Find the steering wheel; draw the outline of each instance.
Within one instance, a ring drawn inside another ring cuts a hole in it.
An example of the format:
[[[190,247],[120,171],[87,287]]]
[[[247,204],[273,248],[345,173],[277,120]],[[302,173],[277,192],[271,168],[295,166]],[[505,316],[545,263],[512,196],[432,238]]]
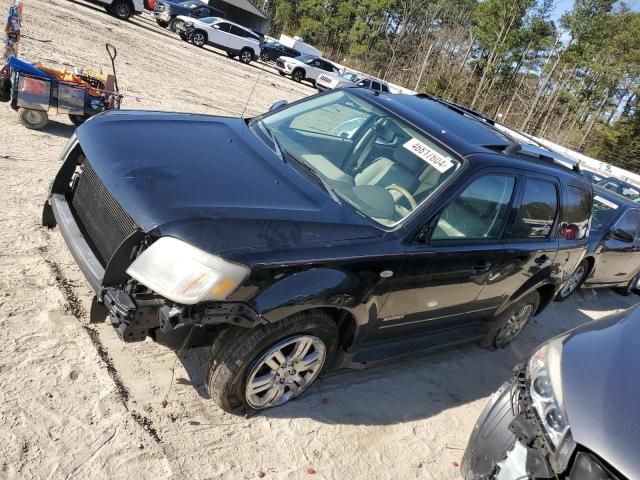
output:
[[[412,209],[413,210],[417,208],[417,203],[414,198],[405,188],[400,186],[396,184],[392,184],[384,188],[389,191],[394,190],[398,192],[407,199]]]

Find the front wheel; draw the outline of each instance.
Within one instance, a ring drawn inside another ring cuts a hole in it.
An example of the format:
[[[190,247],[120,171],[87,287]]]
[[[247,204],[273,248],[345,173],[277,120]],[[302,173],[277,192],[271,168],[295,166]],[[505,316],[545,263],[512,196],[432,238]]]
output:
[[[266,63],[270,61],[270,58],[268,54],[263,52],[263,53],[260,54],[260,60]]]
[[[241,62],[245,64],[249,64],[253,59],[253,53],[250,49],[246,48],[241,51],[240,56],[239,58]]]
[[[295,70],[292,74],[292,79],[295,81],[299,83],[303,81],[305,78],[305,73],[303,70],[299,69],[297,70]]]
[[[24,108],[20,108],[18,112],[19,119],[23,125],[30,129],[38,130],[43,128],[47,125],[48,121],[48,115],[46,111]]]
[[[133,14],[133,10],[130,3],[125,0],[116,0],[112,5],[111,11],[112,15],[121,20],[128,20]]]
[[[540,301],[540,296],[538,292],[534,291],[515,303],[496,318],[491,324],[489,330],[480,342],[481,346],[491,350],[501,349],[511,343],[524,328],[537,311]]]
[[[335,352],[338,336],[337,325],[330,316],[320,311],[297,313],[274,324],[270,324],[254,329],[246,329],[238,327],[227,327],[217,337],[212,347],[206,373],[206,382],[209,395],[223,410],[232,413],[251,412],[281,405],[301,395],[317,378]]]
[[[76,126],[80,126],[83,123],[90,117],[89,115],[85,115],[69,114],[69,118],[72,123]]]
[[[200,30],[196,30],[191,36],[191,41],[195,46],[199,47],[203,47],[206,43],[207,42],[207,38],[206,33]]]
[[[581,287],[587,276],[589,264],[588,260],[582,260],[580,264],[579,264],[558,293],[555,298],[556,301],[563,301],[570,297],[575,291]]]

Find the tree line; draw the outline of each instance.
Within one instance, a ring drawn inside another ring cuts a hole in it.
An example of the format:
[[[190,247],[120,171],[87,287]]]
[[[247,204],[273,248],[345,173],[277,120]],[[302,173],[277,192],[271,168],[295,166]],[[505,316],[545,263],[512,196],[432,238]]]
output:
[[[469,106],[513,128],[552,140],[623,168],[640,172],[640,114],[638,108],[640,89],[640,13],[632,11],[625,3],[611,0],[576,0],[571,10],[554,20],[554,3],[548,0],[272,0],[265,6],[273,19],[271,27],[273,33],[281,32],[302,37],[322,50],[328,58],[418,91],[425,91]]]

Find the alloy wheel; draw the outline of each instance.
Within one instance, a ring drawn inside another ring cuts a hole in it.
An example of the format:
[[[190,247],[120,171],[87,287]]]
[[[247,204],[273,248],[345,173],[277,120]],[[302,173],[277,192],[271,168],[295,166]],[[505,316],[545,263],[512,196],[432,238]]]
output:
[[[204,36],[203,34],[198,32],[192,35],[192,40],[193,44],[199,47],[203,46],[205,42]]]
[[[120,2],[116,7],[115,12],[117,17],[121,19],[128,19],[130,16],[130,9],[129,5],[123,2]]]
[[[293,79],[297,82],[301,82],[304,78],[304,74],[300,71],[296,71],[293,75]]]
[[[250,63],[252,59],[252,53],[247,50],[245,50],[241,52],[240,59],[243,63]]]
[[[259,358],[247,377],[245,396],[248,405],[255,409],[262,409],[281,405],[302,394],[317,377],[322,369],[326,358],[326,349],[322,339],[312,335],[298,335],[284,339],[277,343]]]
[[[579,286],[586,272],[586,268],[584,265],[580,265],[568,279],[563,287],[560,291],[560,295],[562,298],[566,298],[574,292]]]
[[[534,307],[532,303],[528,303],[519,308],[498,331],[495,338],[495,346],[499,348],[506,346],[514,338],[519,334],[532,316]]]

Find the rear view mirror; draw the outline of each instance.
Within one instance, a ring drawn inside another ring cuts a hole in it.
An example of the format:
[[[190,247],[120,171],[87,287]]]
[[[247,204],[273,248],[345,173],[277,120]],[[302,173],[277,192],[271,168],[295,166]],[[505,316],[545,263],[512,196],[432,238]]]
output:
[[[270,109],[268,110],[272,112],[275,111],[287,105],[289,103],[285,100],[280,100],[271,105]]]
[[[633,243],[634,239],[632,235],[625,231],[620,229],[614,229],[614,230],[610,232],[609,236],[613,239],[623,242],[628,243]]]

